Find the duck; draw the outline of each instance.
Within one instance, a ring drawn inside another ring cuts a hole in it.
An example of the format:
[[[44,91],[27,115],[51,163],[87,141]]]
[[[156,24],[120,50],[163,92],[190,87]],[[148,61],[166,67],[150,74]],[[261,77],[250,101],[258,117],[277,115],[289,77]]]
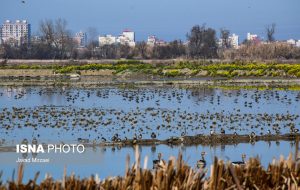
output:
[[[240,165],[239,166],[245,165],[245,161],[246,155],[244,154],[242,154],[242,161],[236,161],[232,162],[232,165],[236,166]]]
[[[202,169],[206,167],[206,163],[204,155],[205,157],[206,153],[207,152],[201,152],[201,159],[197,161],[197,167],[198,169]]]

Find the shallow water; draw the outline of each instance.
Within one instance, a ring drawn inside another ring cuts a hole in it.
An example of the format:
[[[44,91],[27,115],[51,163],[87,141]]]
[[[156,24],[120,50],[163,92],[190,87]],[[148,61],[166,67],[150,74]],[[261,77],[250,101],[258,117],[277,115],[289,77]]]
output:
[[[174,136],[202,134],[209,134],[211,130],[219,134],[222,127],[228,133],[249,134],[253,131],[257,134],[266,134],[269,129],[272,134],[289,133],[291,129],[299,126],[300,120],[299,116],[300,112],[299,105],[300,91],[280,90],[226,90],[215,88],[202,87],[190,89],[166,86],[162,87],[149,87],[129,88],[107,87],[91,89],[69,88],[50,88],[30,87],[13,89],[9,88],[0,88],[0,123],[2,127],[0,131],[1,137],[5,137],[6,143],[13,144],[25,138],[29,139],[36,138],[43,142],[73,142],[80,138],[85,138],[97,142],[104,140],[110,141],[114,135],[121,139],[131,139],[135,136],[145,139],[149,139],[153,131],[159,139],[165,139]]]
[[[157,139],[165,139],[174,136],[204,134],[209,135],[211,130],[220,133],[222,127],[228,133],[249,134],[253,131],[257,134],[267,134],[269,129],[272,134],[289,133],[293,130],[300,128],[299,107],[300,91],[268,88],[263,90],[253,89],[225,90],[226,89],[203,86],[192,88],[167,86],[120,87],[114,86],[104,86],[100,88],[50,87],[24,87],[20,88],[0,87],[0,147],[13,146],[19,143],[25,138],[31,141],[34,137],[41,143],[78,143],[78,138],[85,139],[96,144],[105,141],[111,141],[113,136],[122,140],[126,138],[131,139],[135,136],[145,139],[150,139],[153,132]],[[63,155],[51,154],[47,155],[52,161],[48,164],[25,164],[25,180],[34,177],[35,172],[41,171],[40,179],[44,177],[45,173],[49,173],[56,178],[61,178],[66,165],[68,174],[72,172],[82,177],[86,177],[97,173],[102,178],[109,176],[124,175],[126,155],[130,155],[132,164],[134,157],[134,149],[130,147],[115,148],[109,147],[99,147],[94,149],[89,147],[84,154],[80,155],[67,154]],[[282,141],[275,143],[257,142],[253,145],[249,144],[228,145],[214,147],[202,146],[176,146],[158,145],[154,147],[148,146],[140,146],[142,157],[149,156],[148,167],[152,168],[152,160],[157,157],[157,153],[162,152],[165,159],[172,155],[176,157],[181,150],[184,160],[193,167],[203,151],[207,152],[206,158],[209,165],[215,156],[225,159],[241,160],[241,154],[246,152],[247,156],[259,156],[264,166],[271,161],[273,157],[277,158],[281,155],[287,156],[290,152],[295,152],[293,142]],[[12,170],[17,167],[15,160],[20,156],[13,151],[0,152],[0,168],[4,173],[3,180],[11,178]]]

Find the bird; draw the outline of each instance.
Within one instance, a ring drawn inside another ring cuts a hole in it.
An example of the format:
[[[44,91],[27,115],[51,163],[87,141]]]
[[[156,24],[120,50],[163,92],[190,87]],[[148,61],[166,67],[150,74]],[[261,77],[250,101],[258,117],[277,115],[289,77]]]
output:
[[[154,139],[156,138],[156,135],[153,131],[151,134],[151,138]]]
[[[136,144],[137,142],[137,135],[135,133],[132,141],[133,144]]]
[[[82,138],[78,138],[77,141],[80,143],[89,143],[89,139]]]
[[[232,165],[236,166],[239,165],[240,166],[245,165],[245,161],[246,155],[244,154],[242,154],[242,161],[236,161],[232,162]]]
[[[250,139],[255,139],[256,138],[256,134],[253,132],[251,132],[251,134],[249,136]]]
[[[201,152],[201,159],[197,161],[197,167],[198,169],[202,169],[206,167],[206,162],[204,156],[207,154],[205,152]]]
[[[160,153],[158,153],[158,159],[154,160],[153,161],[153,169],[161,169],[165,168],[166,164],[164,160],[162,158],[162,154]]]
[[[28,145],[28,140],[26,138],[22,140],[21,144]]]
[[[222,127],[221,130],[221,134],[223,134],[224,136],[225,132],[225,131]]]
[[[37,145],[38,143],[38,142],[36,138],[33,138],[32,143],[32,144]]]
[[[20,1],[24,4],[25,4],[25,0]]]

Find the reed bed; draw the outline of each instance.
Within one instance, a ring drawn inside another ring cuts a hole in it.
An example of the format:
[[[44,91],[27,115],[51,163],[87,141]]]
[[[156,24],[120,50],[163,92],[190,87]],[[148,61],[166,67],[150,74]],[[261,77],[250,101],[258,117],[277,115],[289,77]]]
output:
[[[148,158],[146,156],[142,167],[140,163],[140,155],[137,151],[135,158],[135,164],[129,168],[130,159],[128,155],[126,162],[126,171],[124,177],[112,177],[101,180],[96,175],[89,178],[80,179],[74,175],[66,176],[66,169],[64,172],[63,179],[55,180],[51,177],[47,177],[39,183],[36,183],[40,173],[35,174],[35,178],[26,183],[23,183],[23,177],[24,167],[20,164],[17,174],[17,179],[3,183],[0,181],[0,190],[12,189],[13,190],[38,190],[42,189],[63,190],[74,190],[85,189],[92,190],[96,189],[127,190],[135,189],[140,190],[164,190],[168,189],[177,190],[181,190],[185,189],[192,190],[209,190],[250,189],[261,190],[278,189],[297,190],[300,183],[300,174],[299,165],[291,155],[286,159],[282,157],[278,160],[273,160],[266,169],[262,166],[258,158],[251,158],[243,165],[234,166],[229,161],[227,162],[214,158],[213,165],[210,166],[210,176],[206,176],[208,169],[196,169],[189,166],[183,161],[181,153],[177,159],[170,157],[168,161],[162,168],[157,170],[147,169]]]

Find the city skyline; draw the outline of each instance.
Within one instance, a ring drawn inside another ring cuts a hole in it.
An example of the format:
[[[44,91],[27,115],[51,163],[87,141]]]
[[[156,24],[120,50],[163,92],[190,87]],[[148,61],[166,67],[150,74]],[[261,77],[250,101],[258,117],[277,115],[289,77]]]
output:
[[[6,19],[13,20],[28,20],[32,25],[32,33],[35,34],[38,29],[39,21],[46,19],[51,19],[62,18],[68,20],[68,26],[74,34],[78,31],[87,31],[89,27],[95,27],[98,34],[117,34],[125,28],[128,28],[136,32],[137,41],[145,40],[150,35],[155,35],[167,41],[177,39],[186,40],[186,35],[193,25],[206,23],[207,26],[214,28],[218,33],[220,28],[225,28],[240,36],[241,40],[246,39],[246,33],[249,32],[257,34],[265,39],[265,27],[276,22],[276,31],[275,36],[277,40],[290,39],[300,39],[300,16],[296,14],[297,9],[300,5],[300,1],[294,0],[281,1],[279,0],[266,0],[262,2],[255,0],[246,0],[242,2],[237,0],[224,1],[220,0],[204,1],[189,0],[184,2],[177,0],[172,1],[168,0],[162,1],[154,0],[150,2],[141,2],[137,0],[127,0],[121,1],[115,0],[99,2],[95,0],[86,1],[72,0],[61,1],[57,0],[47,1],[29,0],[24,3],[17,1],[2,0],[0,11],[0,18],[3,23]]]
[[[32,40],[36,42],[40,40],[40,36],[31,36],[31,24],[26,20],[17,20],[14,22],[7,19],[0,27],[0,44],[5,43],[15,44],[17,42],[18,46],[24,43],[28,43]],[[94,42],[98,41],[99,46],[107,45],[120,44],[124,45],[126,44],[131,47],[135,47],[136,43],[135,36],[136,36],[135,32],[129,29],[124,29],[122,33],[118,35],[106,34],[96,34],[96,38]],[[88,43],[87,33],[80,30],[80,31],[70,36],[78,47],[82,48],[87,47]],[[169,43],[163,40],[164,39],[160,39],[155,35],[149,35],[146,40],[141,40],[147,43],[146,44],[153,47],[155,45],[165,45]],[[238,49],[240,44],[241,44],[245,41],[240,41],[240,37],[234,33],[229,33],[228,38],[230,46],[235,49]],[[246,40],[251,41],[257,43],[268,42],[258,35],[248,32]],[[295,46],[300,47],[300,40],[294,39],[286,39],[284,40],[274,40],[280,42],[285,42],[291,45]],[[217,36],[216,41],[221,48],[226,42],[223,41],[222,37],[218,38]],[[185,44],[189,41],[181,41]]]

